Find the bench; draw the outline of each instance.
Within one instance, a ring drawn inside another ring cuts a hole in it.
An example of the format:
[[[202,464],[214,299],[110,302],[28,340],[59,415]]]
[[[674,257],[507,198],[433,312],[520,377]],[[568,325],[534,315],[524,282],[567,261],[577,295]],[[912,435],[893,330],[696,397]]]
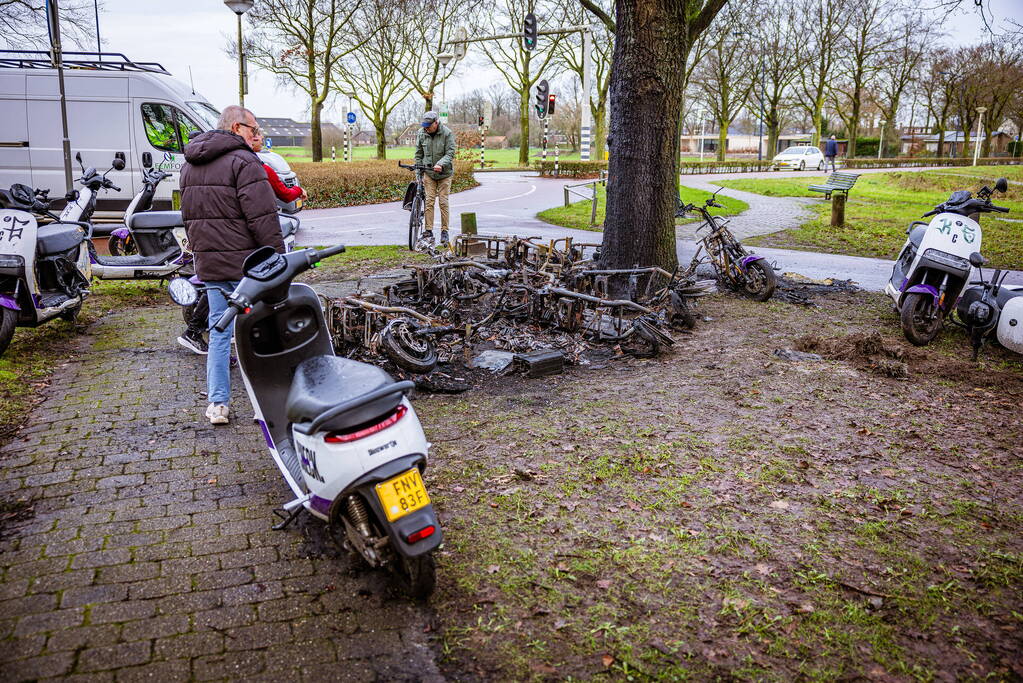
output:
[[[821,185],[811,185],[807,188],[811,191],[824,193],[826,199],[830,199],[833,192],[843,193],[847,196],[849,191],[857,181],[859,174],[843,172],[832,172],[825,183]]]

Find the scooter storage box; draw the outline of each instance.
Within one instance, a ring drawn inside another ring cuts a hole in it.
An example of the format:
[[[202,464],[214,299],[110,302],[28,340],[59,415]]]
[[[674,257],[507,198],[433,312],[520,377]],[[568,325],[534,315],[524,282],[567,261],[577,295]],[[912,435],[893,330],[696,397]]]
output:
[[[47,225],[39,226],[37,234],[37,250],[42,255],[52,255],[66,252],[80,245],[85,238],[84,230],[76,225],[55,223]]]

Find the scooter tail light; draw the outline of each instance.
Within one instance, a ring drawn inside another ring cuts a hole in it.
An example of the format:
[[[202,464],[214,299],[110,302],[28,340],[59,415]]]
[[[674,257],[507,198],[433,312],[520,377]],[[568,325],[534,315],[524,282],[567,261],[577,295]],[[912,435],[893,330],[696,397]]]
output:
[[[324,438],[325,443],[347,443],[364,438],[388,428],[396,423],[408,412],[408,408],[404,404],[400,404],[392,414],[382,421],[369,427],[364,428],[350,433],[338,433],[332,432],[327,434]]]
[[[436,529],[434,525],[429,525],[409,535],[406,540],[408,544],[413,544],[431,536],[435,533]]]

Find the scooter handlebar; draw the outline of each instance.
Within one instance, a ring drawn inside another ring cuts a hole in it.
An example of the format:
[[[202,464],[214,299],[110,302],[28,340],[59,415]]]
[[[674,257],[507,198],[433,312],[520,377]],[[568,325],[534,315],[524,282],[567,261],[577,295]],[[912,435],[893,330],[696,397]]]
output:
[[[346,252],[346,247],[343,245],[337,245],[335,246],[326,248],[315,252],[315,262],[336,255]]]
[[[990,207],[994,212],[1009,213],[1010,209],[1006,207],[1003,207],[992,205]]]
[[[224,332],[229,326],[233,320],[239,313],[239,309],[234,303],[229,301],[229,306],[219,319],[214,325],[214,329],[219,332]]]

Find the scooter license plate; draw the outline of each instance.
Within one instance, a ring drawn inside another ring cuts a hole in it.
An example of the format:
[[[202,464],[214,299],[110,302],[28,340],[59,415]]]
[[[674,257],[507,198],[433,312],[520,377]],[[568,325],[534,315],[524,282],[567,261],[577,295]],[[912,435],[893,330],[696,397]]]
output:
[[[391,479],[376,485],[377,494],[389,522],[394,521],[429,504],[430,500],[418,469],[414,468]]]

